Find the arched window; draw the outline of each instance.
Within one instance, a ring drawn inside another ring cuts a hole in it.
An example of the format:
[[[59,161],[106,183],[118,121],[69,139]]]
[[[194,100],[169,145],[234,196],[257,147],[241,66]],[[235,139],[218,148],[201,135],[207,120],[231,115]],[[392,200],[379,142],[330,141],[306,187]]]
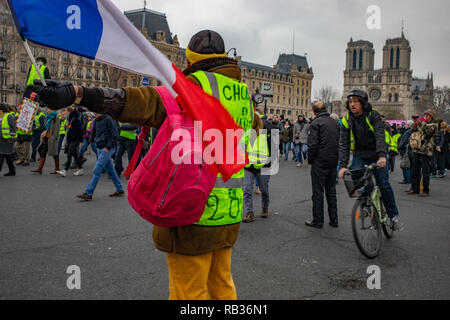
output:
[[[399,48],[397,48],[396,53],[396,67],[398,70],[399,66],[400,52]]]
[[[362,49],[360,49],[359,56],[359,70],[362,70],[363,60],[363,53]]]
[[[398,102],[398,93],[395,93],[394,98],[394,102]]]
[[[393,48],[391,48],[390,53],[390,68],[393,68],[393,62],[394,58],[393,60],[394,56],[393,58],[394,53]]]
[[[357,52],[355,48],[353,51],[353,60],[352,69],[355,70],[356,68],[356,64]]]
[[[387,101],[392,102],[392,93],[389,93],[389,99],[388,97],[389,100]]]

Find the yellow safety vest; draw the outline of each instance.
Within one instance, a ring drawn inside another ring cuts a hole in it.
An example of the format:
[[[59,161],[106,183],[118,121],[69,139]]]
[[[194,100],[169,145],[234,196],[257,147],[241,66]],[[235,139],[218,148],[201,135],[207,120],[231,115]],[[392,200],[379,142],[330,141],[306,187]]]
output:
[[[130,140],[136,140],[137,136],[136,131],[134,131],[120,130],[120,136]],[[123,123],[119,122],[119,125],[126,124],[130,124],[128,123]]]
[[[59,135],[65,135],[66,133],[66,129],[67,119],[65,119],[60,122],[60,126]]]
[[[16,138],[17,136],[17,131],[15,135],[16,136],[11,136],[11,128],[10,128],[8,120],[9,116],[13,116],[13,114],[11,113],[6,113],[3,118],[2,121],[2,130],[1,132],[3,139],[7,139]]]
[[[348,124],[349,117],[349,113],[347,112],[345,116],[341,118],[342,125],[347,129],[349,129],[349,122]],[[352,129],[350,129],[350,150],[354,152],[355,146],[355,141]],[[390,135],[387,131],[386,128],[384,131],[385,135],[385,143],[389,146],[391,146],[391,140]],[[368,125],[370,130],[374,133],[374,129],[370,122],[368,117],[366,115],[365,120]]]
[[[242,127],[247,137],[252,127],[253,115],[252,101],[246,84],[219,74],[201,71],[198,71],[192,74],[198,81],[206,93],[217,98],[230,114],[238,125]],[[243,201],[243,190],[244,168],[231,177],[225,184],[223,181],[220,174],[217,177],[216,183],[212,191],[209,196],[204,212],[197,225],[210,226],[218,226],[234,224],[242,221]],[[248,144],[248,138],[244,138],[247,146]]]
[[[249,164],[245,165],[248,168],[253,165],[257,169],[262,168],[267,162],[269,158],[269,150],[267,140],[267,134],[259,134],[256,138],[252,144],[250,140],[248,146],[248,150]]]
[[[33,84],[34,80],[40,79],[39,74],[38,74],[34,65],[31,65],[31,67],[29,75],[27,82],[27,86]],[[48,68],[44,65],[41,65],[39,68],[41,74],[44,78],[44,73],[46,68]]]
[[[40,128],[41,126],[39,119],[40,121],[40,117],[45,116],[44,113],[40,112],[39,114],[35,116],[35,128],[36,130]]]

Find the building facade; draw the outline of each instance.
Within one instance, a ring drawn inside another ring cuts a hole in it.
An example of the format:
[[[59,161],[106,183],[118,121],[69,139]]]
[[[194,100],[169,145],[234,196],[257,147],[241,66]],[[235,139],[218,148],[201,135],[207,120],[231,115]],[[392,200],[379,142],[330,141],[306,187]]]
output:
[[[293,54],[281,54],[275,66],[270,67],[243,61],[240,57],[236,58],[242,70],[242,79],[248,86],[251,94],[255,93],[261,86],[261,82],[271,82],[274,88],[273,97],[266,102],[268,117],[275,114],[282,115],[287,119],[293,120],[301,113],[307,116],[311,116],[311,88],[313,76],[313,71],[308,65],[306,57]],[[46,57],[51,78],[87,87],[112,87],[141,86],[143,76],[128,72],[79,56],[29,42],[30,47],[35,58],[40,57]],[[0,0],[0,54],[4,59],[4,63],[0,63],[1,70],[0,97],[2,102],[14,105],[22,101],[24,91],[31,63],[21,39],[16,30],[10,13],[5,0]],[[123,12],[136,28],[141,31],[148,40],[182,71],[186,67],[185,49],[180,47],[177,35],[172,37],[166,15],[149,9],[145,8]],[[162,84],[156,79],[150,78],[149,85],[154,86]]]
[[[346,95],[351,89],[358,88],[365,90],[369,96],[369,102],[379,111],[389,119],[408,119],[414,114],[419,114],[426,108],[431,106],[433,90],[433,75],[428,75],[428,79],[421,79],[414,77],[410,68],[411,62],[411,48],[402,31],[401,37],[393,39],[387,39],[383,48],[382,69],[374,69],[374,65],[375,51],[371,42],[363,40],[355,41],[351,38],[347,45],[346,56],[346,68],[344,72],[344,87],[342,100],[346,101]]]

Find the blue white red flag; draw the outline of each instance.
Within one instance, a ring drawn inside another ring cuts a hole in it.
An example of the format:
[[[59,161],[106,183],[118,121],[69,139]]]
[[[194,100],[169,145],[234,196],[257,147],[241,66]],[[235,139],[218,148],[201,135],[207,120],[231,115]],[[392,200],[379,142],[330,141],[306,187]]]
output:
[[[220,103],[217,99],[204,93],[202,89],[187,79],[161,52],[156,49],[114,4],[109,0],[7,0],[19,32],[24,38],[39,44],[69,52],[82,56],[131,72],[157,78],[166,86],[177,101],[193,120],[202,122],[203,130],[213,129],[220,130],[225,138],[227,129],[236,130],[240,129],[226,109]],[[239,149],[236,145],[235,152],[235,163],[213,164],[213,170],[221,173],[225,181],[244,167],[239,154]]]

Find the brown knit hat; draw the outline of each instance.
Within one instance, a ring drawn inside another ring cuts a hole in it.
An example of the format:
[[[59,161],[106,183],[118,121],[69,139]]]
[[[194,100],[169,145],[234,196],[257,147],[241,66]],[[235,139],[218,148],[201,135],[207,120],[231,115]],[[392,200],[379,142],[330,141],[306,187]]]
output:
[[[186,49],[186,56],[192,65],[193,64],[199,61],[212,58],[225,57],[227,56],[223,39],[217,32],[210,30],[203,30],[193,35]]]
[[[427,109],[424,113],[425,114],[429,114],[432,118],[433,119],[435,118],[436,114],[435,110],[434,110],[430,108],[431,109]]]

